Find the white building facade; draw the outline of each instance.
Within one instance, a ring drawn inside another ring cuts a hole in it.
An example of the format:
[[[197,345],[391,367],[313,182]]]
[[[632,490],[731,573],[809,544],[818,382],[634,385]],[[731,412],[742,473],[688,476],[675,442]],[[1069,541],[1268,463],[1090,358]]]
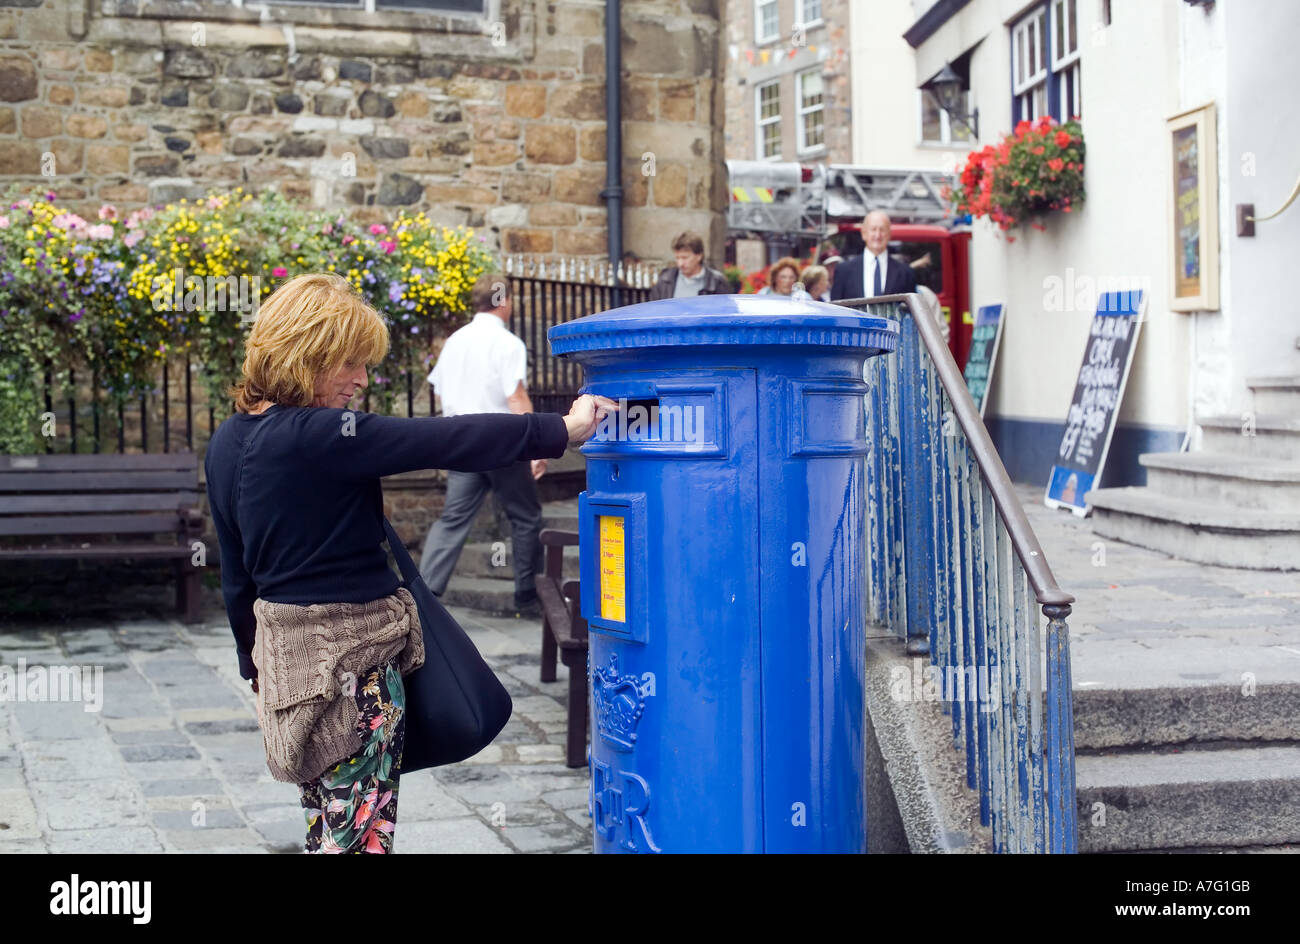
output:
[[[1300,174],[1300,126],[1282,74],[1291,66],[1285,47],[1300,25],[1300,5],[1287,0],[1254,0],[1249,4],[1175,0],[918,0],[905,39],[915,50],[914,86],[921,87],[949,63],[968,81],[971,106],[979,108],[980,145],[997,141],[1022,119],[1048,114],[1062,121],[1078,115],[1084,133],[1086,202],[1069,214],[1051,213],[1042,232],[1023,226],[1003,235],[986,221],[975,221],[972,245],[972,307],[998,301],[1007,303],[1007,317],[987,422],[1013,479],[1042,484],[1052,466],[1086,341],[1097,289],[1139,287],[1147,293],[1146,313],[1103,479],[1106,486],[1144,483],[1139,453],[1178,451],[1188,433],[1197,444],[1197,417],[1253,410],[1249,378],[1300,374],[1300,314],[1285,289],[1287,252],[1300,244],[1300,205],[1256,227],[1255,236],[1237,236],[1237,204],[1254,204],[1256,215],[1270,213],[1283,203]],[[1205,260],[1218,276],[1218,307],[1199,311],[1175,311],[1173,164],[1169,117],[1213,103],[1217,168],[1217,257]]]

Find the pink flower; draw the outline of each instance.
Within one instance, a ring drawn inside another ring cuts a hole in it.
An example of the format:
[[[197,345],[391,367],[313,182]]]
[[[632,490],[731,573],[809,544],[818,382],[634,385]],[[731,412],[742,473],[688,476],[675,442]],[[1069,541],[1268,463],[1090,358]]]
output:
[[[9,227],[9,217],[0,214],[0,229],[5,229]]]
[[[275,267],[272,271],[272,275],[275,277],[283,277],[287,275],[287,269],[284,267]]]
[[[382,224],[372,224],[369,228],[369,232],[373,235],[383,235],[388,233],[387,227]]]
[[[88,227],[85,234],[90,238],[98,240],[111,239],[115,233],[112,224],[104,223]]]
[[[141,231],[137,230],[127,234],[123,240],[127,248],[132,248],[146,235]]]
[[[392,241],[384,240],[379,242],[379,244],[384,250],[386,254],[392,254],[397,247],[396,242]]]
[[[330,222],[323,225],[322,233],[326,235],[332,234],[333,230],[333,226]]]
[[[342,238],[341,243],[343,245],[347,245],[354,241],[355,237],[350,235],[346,235]]]
[[[117,218],[117,210],[113,205],[105,204],[100,209],[98,212],[98,218],[101,220],[113,220]]]

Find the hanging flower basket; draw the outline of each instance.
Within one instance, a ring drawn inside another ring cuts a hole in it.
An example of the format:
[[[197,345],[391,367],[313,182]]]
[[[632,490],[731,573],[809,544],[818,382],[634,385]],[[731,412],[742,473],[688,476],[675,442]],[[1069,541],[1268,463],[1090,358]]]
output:
[[[1038,218],[1051,211],[1070,212],[1085,200],[1083,177],[1084,143],[1080,124],[1076,119],[1062,125],[1045,116],[1036,122],[1023,121],[999,143],[970,153],[959,175],[959,184],[947,194],[958,215],[969,214],[973,217],[987,217],[1005,232],[1025,222],[1040,230],[1045,228]]]

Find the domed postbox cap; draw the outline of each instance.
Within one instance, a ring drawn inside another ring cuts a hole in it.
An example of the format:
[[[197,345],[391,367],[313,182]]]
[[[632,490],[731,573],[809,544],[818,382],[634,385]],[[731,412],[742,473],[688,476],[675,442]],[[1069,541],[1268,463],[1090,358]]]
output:
[[[562,356],[584,352],[683,346],[737,346],[744,345],[829,347],[859,349],[874,355],[896,349],[899,330],[898,322],[832,304],[770,296],[748,295],[707,295],[650,301],[586,316],[551,327],[547,333],[553,355]]]

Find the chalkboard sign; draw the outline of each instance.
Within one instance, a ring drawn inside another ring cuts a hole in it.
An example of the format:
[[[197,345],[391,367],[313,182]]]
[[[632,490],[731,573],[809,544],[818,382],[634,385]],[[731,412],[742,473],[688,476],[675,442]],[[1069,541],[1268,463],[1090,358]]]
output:
[[[1099,483],[1136,346],[1146,300],[1142,291],[1101,293],[1094,316],[1056,461],[1051,471],[1044,503],[1051,508],[1067,507],[1080,517],[1089,513],[1083,496]]]
[[[1000,303],[979,307],[972,332],[968,357],[964,371],[964,377],[972,397],[979,409],[980,417],[984,416],[1002,330],[1005,306]]]

